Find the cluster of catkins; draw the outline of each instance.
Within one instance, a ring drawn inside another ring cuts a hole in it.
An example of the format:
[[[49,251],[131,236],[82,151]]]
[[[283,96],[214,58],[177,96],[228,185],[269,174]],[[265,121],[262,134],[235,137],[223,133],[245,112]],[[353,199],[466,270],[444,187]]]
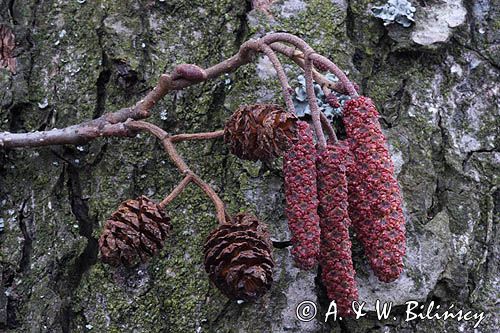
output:
[[[394,169],[378,119],[378,114],[371,100],[365,97],[357,97],[344,103],[343,119],[348,139],[328,145],[322,149],[316,145],[310,125],[275,104],[259,104],[240,106],[225,124],[224,139],[233,154],[246,160],[270,160],[282,155],[285,182],[286,212],[292,236],[292,254],[298,267],[310,270],[319,263],[323,282],[329,298],[336,301],[338,312],[343,317],[352,315],[351,304],[358,296],[352,259],[349,230],[352,225],[374,272],[381,281],[390,282],[398,278],[402,270],[405,250],[405,234],[400,192],[394,173]],[[212,281],[227,297],[238,300],[255,300],[270,289],[274,264],[270,236],[265,225],[256,217],[248,213],[238,213],[210,233],[205,244],[205,268]],[[123,202],[107,221],[99,241],[101,260],[113,266],[124,265],[130,267],[147,260],[158,253],[171,230],[170,218],[161,206],[145,196]]]
[[[284,156],[285,193],[287,204],[286,212],[290,229],[292,234],[293,254],[297,266],[304,269],[309,269],[319,263],[321,270],[321,276],[329,298],[336,301],[340,316],[352,315],[351,304],[358,296],[351,253],[351,242],[349,236],[349,229],[352,224],[357,237],[363,246],[370,265],[377,277],[384,282],[391,282],[398,278],[403,268],[402,258],[405,252],[405,234],[402,201],[394,169],[378,119],[378,113],[372,101],[365,97],[357,97],[345,103],[343,120],[347,135],[347,140],[342,140],[323,149],[317,148],[314,143],[312,131],[306,122],[298,122],[298,140]]]

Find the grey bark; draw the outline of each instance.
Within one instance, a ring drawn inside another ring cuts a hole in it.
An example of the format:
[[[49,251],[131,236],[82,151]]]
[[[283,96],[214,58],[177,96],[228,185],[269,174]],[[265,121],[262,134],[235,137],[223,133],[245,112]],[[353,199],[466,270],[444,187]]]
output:
[[[207,67],[233,55],[244,40],[271,31],[286,31],[299,35],[322,54],[332,59],[361,86],[362,93],[373,98],[379,109],[405,199],[408,243],[405,272],[399,280],[388,285],[378,282],[366,264],[361,247],[355,242],[353,253],[361,299],[371,310],[376,299],[394,302],[393,318],[379,322],[372,311],[363,319],[323,322],[328,303],[315,272],[301,272],[293,266],[288,248],[275,248],[275,282],[270,293],[254,305],[229,302],[210,284],[202,266],[202,242],[216,223],[214,208],[199,190],[192,186],[169,206],[175,231],[159,257],[135,269],[113,269],[97,261],[97,238],[106,218],[123,200],[145,194],[159,201],[182,179],[153,137],[99,139],[88,144],[24,150],[0,150],[0,220],[6,227],[0,235],[0,330],[16,332],[473,332],[472,324],[452,320],[405,320],[405,301],[438,302],[443,310],[449,307],[486,313],[477,332],[497,332],[500,192],[499,110],[500,2],[451,0],[416,2],[415,24],[406,29],[395,24],[386,27],[369,13],[371,1],[319,1],[283,0],[272,3],[269,15],[252,9],[249,3],[231,0],[203,1],[100,1],[2,0],[0,8],[0,21],[13,29],[16,39],[17,74],[0,69],[0,131],[22,132],[66,127],[136,103],[154,85],[160,74],[183,62]],[[283,212],[283,186],[279,163],[265,164],[241,161],[228,153],[221,140],[179,144],[179,149],[196,172],[216,188],[232,213],[242,210],[254,211],[270,226],[275,240],[284,241],[290,238]],[[255,63],[231,74],[168,96],[154,108],[152,121],[172,133],[218,130],[238,104],[280,100],[280,88],[269,61],[261,56]],[[295,306],[304,299],[316,302],[320,310],[316,320],[304,324],[295,318]],[[300,74],[291,62],[283,66],[291,79]]]

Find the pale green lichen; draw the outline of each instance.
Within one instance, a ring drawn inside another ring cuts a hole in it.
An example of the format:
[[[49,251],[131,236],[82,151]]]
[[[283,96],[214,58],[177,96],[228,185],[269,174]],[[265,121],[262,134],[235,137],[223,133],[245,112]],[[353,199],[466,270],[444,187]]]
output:
[[[382,6],[375,6],[371,8],[371,10],[374,16],[383,20],[384,20],[384,25],[388,25],[393,23],[397,23],[401,25],[406,28],[410,27],[414,20],[413,16],[416,10],[409,1],[405,0],[390,0]]]

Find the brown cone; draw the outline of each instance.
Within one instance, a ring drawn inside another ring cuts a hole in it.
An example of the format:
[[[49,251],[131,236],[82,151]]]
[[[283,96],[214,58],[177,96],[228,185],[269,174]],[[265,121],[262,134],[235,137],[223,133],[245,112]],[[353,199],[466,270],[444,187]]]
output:
[[[163,246],[163,242],[172,229],[169,217],[156,203],[145,196],[142,196],[134,200],[128,200],[122,203],[106,222],[104,229],[99,239],[99,245],[102,261],[113,266],[117,266],[122,264],[128,267],[135,265],[140,261],[144,262],[157,253]]]
[[[272,246],[267,229],[255,216],[244,213],[240,213],[232,217],[231,224],[221,225],[210,233],[204,246],[205,260],[205,268],[211,280],[221,292],[231,299],[238,300],[253,301],[267,292],[271,287],[274,262],[272,256]]]
[[[297,119],[294,115],[286,111],[278,105],[272,104],[256,104],[240,106],[229,119],[226,124],[224,138],[225,142],[229,144],[230,152],[243,159],[255,161],[256,160],[269,160],[282,155],[290,148],[292,143],[296,141],[297,133],[296,125]]]

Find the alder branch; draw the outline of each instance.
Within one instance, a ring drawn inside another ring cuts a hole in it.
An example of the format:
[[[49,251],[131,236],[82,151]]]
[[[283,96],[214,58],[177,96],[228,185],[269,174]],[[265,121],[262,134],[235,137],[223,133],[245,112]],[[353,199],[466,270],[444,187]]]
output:
[[[267,44],[271,44],[275,42],[282,42],[289,43],[299,48],[306,57],[304,58],[310,58],[310,60],[321,64],[327,68],[331,72],[338,77],[347,93],[352,96],[356,98],[357,93],[353,85],[342,70],[331,61],[327,58],[315,52],[313,48],[308,45],[305,41],[294,35],[287,33],[274,33],[265,36],[261,38],[262,42]]]
[[[326,129],[330,140],[337,141],[335,131],[324,115],[319,110],[314,93],[313,78],[325,87],[346,91],[352,96],[357,96],[354,87],[347,77],[333,62],[318,54],[302,39],[287,33],[273,33],[256,40],[250,40],[242,44],[237,54],[205,70],[193,64],[182,64],[175,67],[171,74],[162,74],[156,86],[141,100],[131,107],[121,109],[115,112],[105,114],[99,118],[61,129],[54,129],[42,132],[16,133],[0,132],[0,148],[6,149],[36,147],[65,144],[83,144],[100,137],[134,137],[138,131],[147,131],[160,139],[166,152],[179,170],[185,177],[159,205],[164,207],[179,195],[190,182],[197,184],[207,195],[216,206],[218,223],[225,224],[227,219],[223,203],[213,188],[191,170],[176,150],[174,143],[187,140],[198,140],[216,138],[225,134],[223,130],[204,133],[170,135],[159,127],[141,120],[149,117],[151,109],[168,93],[173,90],[180,90],[190,86],[236,70],[240,67],[251,62],[256,52],[262,52],[267,55],[276,70],[288,110],[294,113],[295,111],[286,74],[275,52],[285,54],[305,70],[306,89],[320,149],[325,149],[326,141],[322,126]],[[315,62],[325,67],[339,78],[340,84],[331,82],[312,68]],[[281,42],[292,44],[297,49],[281,44]]]
[[[345,74],[340,68],[327,58],[321,55],[316,53],[309,54],[310,60],[321,63],[331,72],[338,77],[342,84],[344,90],[352,97],[357,97],[358,95],[357,91],[352,83]]]
[[[242,44],[237,54],[215,65],[204,70],[194,65],[182,64],[173,69],[172,75],[162,74],[159,79],[158,84],[141,100],[132,107],[124,108],[115,112],[108,113],[96,119],[62,129],[54,129],[41,132],[19,133],[0,132],[0,149],[23,148],[37,147],[62,144],[83,144],[97,138],[113,136],[122,137],[130,137],[135,135],[121,124],[129,119],[140,120],[149,117],[151,109],[169,92],[173,90],[179,90],[200,82],[217,77],[223,74],[231,72],[242,66],[251,62],[255,52],[262,51],[273,59],[273,55],[269,50],[268,45],[299,63],[300,52],[284,45],[280,46],[279,42],[285,42],[293,45],[302,51],[302,58],[306,53],[314,61],[322,63],[340,79],[344,90],[348,91],[351,95],[356,96],[355,89],[342,71],[332,62],[318,54],[305,42],[296,36],[286,33],[273,33],[256,40],[250,40]],[[289,93],[285,88],[283,92],[288,108],[294,107],[287,97]],[[287,82],[282,72],[278,70],[282,87]],[[313,70],[316,79],[322,79],[321,75]],[[305,69],[305,59],[302,65]],[[324,83],[329,81],[324,81],[319,81]]]
[[[304,54],[295,48],[287,46],[281,43],[277,42],[270,45],[273,50],[282,54],[286,56],[296,63],[300,67],[304,70],[305,69]],[[313,77],[316,82],[322,86],[333,90],[339,93],[343,94],[347,93],[342,82],[333,82],[317,71],[313,68]]]
[[[66,144],[83,144],[100,137],[122,136],[135,136],[122,124],[129,119],[136,120],[144,119],[149,117],[151,108],[169,92],[173,90],[180,90],[202,81],[195,79],[189,80],[178,75],[173,77],[167,74],[162,74],[159,79],[158,84],[141,100],[135,106],[124,108],[112,113],[108,113],[96,119],[67,127],[63,129],[54,129],[46,131],[23,133],[0,132],[0,149],[27,148]],[[204,70],[198,67],[203,73],[204,80],[212,79],[235,70],[241,66],[251,62],[256,43],[255,39],[243,43],[238,53],[230,58]],[[180,74],[174,69],[173,74]]]
[[[118,123],[114,124],[101,119],[98,121],[92,121],[60,129],[54,129],[46,131],[41,131],[25,133],[20,133],[0,132],[0,148],[42,147],[41,146],[69,144],[82,144],[99,137],[132,137],[136,135],[122,123]]]

